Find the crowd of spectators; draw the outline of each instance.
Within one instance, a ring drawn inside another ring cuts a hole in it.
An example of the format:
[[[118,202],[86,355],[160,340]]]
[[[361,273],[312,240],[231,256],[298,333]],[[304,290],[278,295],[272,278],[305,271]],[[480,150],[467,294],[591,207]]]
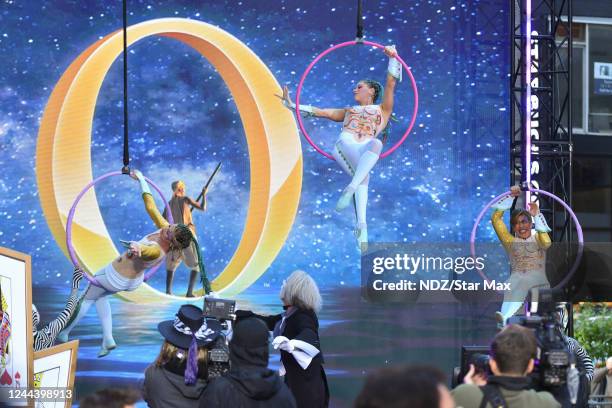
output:
[[[279,295],[284,311],[276,315],[260,315],[250,311],[238,310],[230,335],[226,335],[218,321],[205,317],[202,309],[192,305],[182,305],[174,319],[159,323],[158,329],[164,340],[158,358],[146,369],[142,391],[114,389],[103,390],[87,396],[80,401],[80,408],[132,408],[141,398],[152,408],[178,407],[285,408],[323,408],[329,406],[329,394],[320,339],[317,314],[321,306],[321,298],[316,283],[308,274],[297,270],[285,282]],[[496,407],[563,408],[571,406],[564,399],[545,391],[535,390],[530,375],[536,363],[538,344],[533,330],[513,323],[503,328],[493,339],[489,347],[488,376],[478,371],[472,364],[461,385],[449,391],[445,375],[435,367],[420,365],[388,367],[369,373],[354,403],[354,408],[492,408]],[[593,371],[590,359],[574,345],[566,347],[583,360],[580,374],[590,386],[592,394],[602,398],[612,398],[612,357],[606,361],[606,366]],[[208,349],[227,345],[230,364],[226,372],[209,375]],[[272,370],[268,366],[270,348],[281,350],[281,370]],[[579,407],[586,407],[586,398]]]

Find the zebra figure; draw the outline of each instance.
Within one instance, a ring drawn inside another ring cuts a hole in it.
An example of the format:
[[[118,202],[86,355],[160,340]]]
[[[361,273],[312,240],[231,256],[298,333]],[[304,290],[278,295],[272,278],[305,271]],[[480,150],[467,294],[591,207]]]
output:
[[[568,318],[569,318],[567,310],[568,305],[564,302],[557,304],[556,310],[557,314],[557,320],[562,329],[561,334],[569,352],[575,355],[578,370],[584,375],[588,381],[592,381],[594,373],[594,365],[591,358],[587,352],[577,340],[566,335],[566,331],[568,323]]]
[[[72,288],[65,307],[58,317],[49,323],[43,328],[39,330],[37,329],[40,322],[40,316],[35,304],[32,305],[33,332],[34,342],[34,350],[39,351],[50,347],[54,345],[58,334],[67,326],[76,314],[80,306],[81,300],[78,295],[80,283],[83,277],[83,272],[79,267],[75,267],[72,278]]]

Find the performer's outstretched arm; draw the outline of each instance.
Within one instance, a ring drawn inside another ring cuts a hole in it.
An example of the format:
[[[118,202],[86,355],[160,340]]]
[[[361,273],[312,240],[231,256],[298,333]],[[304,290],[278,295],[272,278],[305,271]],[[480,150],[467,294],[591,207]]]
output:
[[[500,241],[506,250],[509,250],[513,240],[512,236],[509,232],[502,218],[504,213],[503,211],[498,210],[493,213],[491,218],[491,222],[494,229]]]
[[[254,317],[258,318],[266,323],[270,332],[274,330],[275,326],[282,318],[282,314],[272,315],[264,315],[256,314],[249,310],[236,310],[236,319],[238,320],[240,319]]]
[[[306,116],[311,116],[328,119],[334,121],[339,122],[343,121],[346,113],[346,109],[330,108],[323,109],[315,107],[311,105],[304,105],[300,104],[300,112]],[[287,86],[284,86],[282,99],[285,106],[295,111],[296,110],[296,106],[291,99],[288,88]]]
[[[495,203],[492,207],[495,210],[491,218],[492,225],[500,241],[506,250],[508,252],[511,248],[512,243],[514,239],[513,235],[509,232],[502,218],[504,212],[511,209],[515,203],[515,200],[521,195],[521,190],[518,184],[510,187],[511,194],[504,197]]]
[[[141,188],[142,192],[142,196],[145,206],[147,212],[152,220],[158,228],[164,228],[170,225],[168,221],[164,218],[157,208],[149,187],[141,172],[136,170],[131,173],[132,178],[134,178],[139,181]]]
[[[331,120],[337,122],[341,122],[344,120],[346,113],[346,109],[342,108],[341,109],[335,108],[330,108],[322,109],[313,107],[313,112],[314,116]]]
[[[282,336],[277,336],[272,343],[275,349],[280,349],[290,353],[303,370],[307,369],[315,356],[320,353],[320,344],[318,336],[318,332],[316,322],[309,316],[302,314],[295,317],[296,321],[296,325],[300,330],[298,334],[292,339]]]
[[[140,258],[145,261],[151,261],[156,259],[163,255],[160,246],[156,243],[145,244],[140,242],[134,241],[130,241],[127,247],[128,250],[127,255],[130,258],[135,256]]]
[[[530,203],[530,212],[534,219],[535,220],[534,225],[536,232],[536,240],[540,248],[544,249],[548,249],[552,245],[551,240],[548,234],[551,230],[547,224],[546,220],[542,213],[539,210],[539,206],[535,203]]]
[[[394,46],[385,47],[385,54],[389,56],[389,61],[388,72],[385,85],[383,99],[381,105],[384,123],[387,123],[393,111],[394,101],[394,91],[397,80],[401,80],[401,71],[402,67],[399,61],[394,58],[397,54]]]
[[[206,191],[202,196],[202,201],[201,203],[194,200],[190,197],[186,197],[187,200],[189,205],[190,205],[194,208],[204,211],[206,210],[206,206],[207,202],[206,197]]]

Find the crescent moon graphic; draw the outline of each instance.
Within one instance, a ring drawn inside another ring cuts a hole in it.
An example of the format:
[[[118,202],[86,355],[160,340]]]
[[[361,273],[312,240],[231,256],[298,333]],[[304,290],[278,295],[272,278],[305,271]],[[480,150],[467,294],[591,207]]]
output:
[[[243,291],[259,278],[270,265],[282,247],[295,220],[302,185],[302,152],[296,124],[291,112],[282,105],[274,95],[281,92],[281,87],[265,64],[241,41],[219,28],[203,22],[178,18],[166,18],[147,21],[129,27],[127,32],[128,46],[148,36],[159,35],[175,39],[192,47],[215,67],[229,88],[237,107],[245,130],[250,162],[250,189],[247,216],[240,242],[228,264],[212,283],[214,292],[230,296]],[[95,106],[102,82],[115,59],[123,52],[122,33],[121,29],[92,44],[71,63],[54,88],[44,111],[37,142],[36,173],[42,208],[52,234],[66,256],[65,228],[68,211],[80,190],[93,179],[91,152],[91,133]],[[82,264],[88,271],[97,271],[118,256],[102,217],[93,188],[82,198],[73,223],[73,245]],[[144,283],[136,291],[119,293],[124,300],[142,303],[179,299],[162,293]]]

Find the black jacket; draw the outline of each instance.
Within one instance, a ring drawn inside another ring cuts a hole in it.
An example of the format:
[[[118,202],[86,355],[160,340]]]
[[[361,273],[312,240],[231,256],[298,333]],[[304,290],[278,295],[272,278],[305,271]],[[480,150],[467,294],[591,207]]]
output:
[[[530,388],[530,379],[526,377],[489,376],[488,380],[488,384],[497,386],[506,403],[509,408],[561,408],[561,406],[553,397],[549,392],[537,392]],[[476,408],[480,407],[484,396],[483,390],[479,387],[473,384],[463,384],[450,391],[453,397],[457,406],[468,408]],[[486,403],[485,408],[494,408],[491,403]]]
[[[259,347],[249,347],[239,346],[234,343],[230,343],[230,371],[223,376],[212,379],[202,396],[200,407],[205,408],[227,407],[238,408],[262,408],[266,407],[275,408],[295,408],[296,404],[292,394],[277,373],[267,368],[269,354],[267,345]]]
[[[153,364],[146,368],[143,389],[143,396],[149,407],[154,408],[181,408],[198,407],[200,398],[207,385],[207,381],[203,379],[199,378],[194,385],[186,385],[183,376],[177,374],[156,366]]]
[[[312,360],[306,370],[301,367],[290,353],[281,350],[281,360],[286,371],[285,381],[293,393],[299,408],[321,408],[329,406],[329,390],[323,366],[324,361],[318,333],[319,324],[316,314],[311,310],[297,309],[286,318],[281,330],[274,335],[281,335],[290,339],[297,339],[313,345],[320,351]],[[270,329],[274,331],[275,327],[282,319],[282,314],[272,316],[257,316],[264,320]]]
[[[201,408],[218,408],[222,407],[243,408],[262,408],[266,407],[275,408],[295,408],[296,404],[291,392],[275,372],[266,368],[256,367],[245,367],[238,369],[232,368],[229,373],[224,376],[212,379],[201,398]]]

